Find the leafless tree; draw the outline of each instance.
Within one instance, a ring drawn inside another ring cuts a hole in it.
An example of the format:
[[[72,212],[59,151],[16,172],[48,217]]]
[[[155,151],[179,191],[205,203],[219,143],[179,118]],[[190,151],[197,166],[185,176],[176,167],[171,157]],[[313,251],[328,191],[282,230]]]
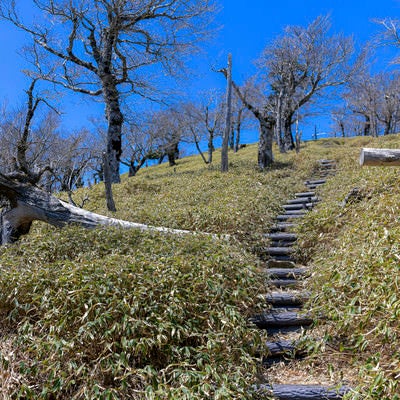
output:
[[[239,151],[240,147],[242,130],[253,126],[251,116],[248,109],[238,97],[237,94],[233,96],[232,124],[232,128],[230,140],[230,147],[235,153]]]
[[[400,86],[400,75],[397,73],[386,72],[373,75],[367,72],[364,72],[357,75],[349,85],[349,89],[345,95],[347,101],[352,112],[362,118],[364,126],[363,133],[365,135],[377,136],[381,132],[386,135],[395,132],[397,123],[400,118],[400,98],[399,94]]]
[[[355,70],[355,66],[351,64],[351,57],[353,53],[353,46],[352,39],[339,35],[329,35],[330,21],[328,16],[319,16],[306,27],[296,26],[289,26],[285,29],[284,33],[267,46],[258,62],[262,77],[268,82],[272,97],[276,122],[278,142],[282,151],[291,150],[295,147],[292,128],[295,118],[296,112],[301,108],[325,93],[327,89],[338,87],[348,82]]]
[[[194,49],[197,41],[206,37],[210,21],[215,8],[211,0],[79,0],[75,1],[53,0],[31,0],[33,13],[39,10],[40,16],[31,26],[23,21],[17,7],[19,2],[15,0],[5,0],[0,3],[0,15],[30,35],[33,40],[32,56],[36,69],[35,73],[41,77],[73,91],[102,98],[105,104],[105,112],[108,123],[107,136],[107,151],[112,182],[119,182],[119,163],[122,151],[122,129],[124,118],[121,103],[123,96],[133,94],[151,97],[149,82],[144,77],[151,72],[154,65],[160,65],[170,73],[182,64],[182,56]]]
[[[183,119],[182,125],[184,136],[184,141],[195,144],[197,150],[206,164],[211,164],[213,160],[214,144],[214,139],[222,135],[224,112],[224,102],[222,94],[214,89],[201,93],[201,99],[196,102],[189,102],[184,104],[181,108],[180,118]],[[207,158],[203,153],[200,142],[207,142]]]
[[[274,128],[276,121],[273,111],[271,97],[265,95],[258,85],[256,85],[253,79],[248,81],[241,87],[232,79],[232,86],[236,95],[249,111],[257,120],[259,124],[258,166],[260,169],[264,169],[272,165],[274,158],[272,148],[273,144]],[[220,71],[227,79],[227,73],[226,69],[221,69]]]
[[[158,138],[159,133],[156,126],[158,119],[154,120],[155,115],[153,111],[144,115],[135,115],[125,126],[124,133],[125,151],[126,157],[121,159],[121,162],[129,168],[128,176],[131,177],[135,176],[140,169],[150,160],[155,160],[160,159],[162,155],[158,146],[160,145]]]
[[[45,173],[50,170],[53,163],[52,157],[55,154],[54,149],[55,141],[57,136],[56,131],[59,125],[59,121],[58,114],[55,110],[48,102],[46,98],[36,92],[35,88],[38,82],[34,78],[26,92],[27,96],[26,103],[19,109],[13,111],[3,108],[2,113],[2,122],[0,126],[0,135],[2,146],[2,150],[0,156],[0,168],[1,172],[6,173],[9,177],[33,184],[38,184]],[[41,104],[43,104],[48,108],[48,113],[38,113]]]

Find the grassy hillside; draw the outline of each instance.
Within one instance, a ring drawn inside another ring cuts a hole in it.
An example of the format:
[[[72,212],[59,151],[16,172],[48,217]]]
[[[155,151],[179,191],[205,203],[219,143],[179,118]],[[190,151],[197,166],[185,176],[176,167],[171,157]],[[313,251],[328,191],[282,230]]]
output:
[[[17,244],[0,250],[0,386],[4,398],[50,399],[243,399],[251,396],[247,389],[257,379],[259,364],[257,352],[264,338],[247,324],[246,318],[261,306],[266,287],[261,264],[255,254],[263,243],[262,234],[268,230],[282,203],[295,192],[303,189],[303,181],[312,175],[320,158],[333,158],[339,161],[339,173],[320,191],[325,201],[308,216],[301,231],[299,256],[314,266],[312,307],[315,313],[324,313],[328,318],[320,328],[329,344],[344,355],[346,363],[359,373],[355,380],[360,386],[360,399],[396,399],[400,352],[396,347],[400,306],[398,282],[400,256],[398,204],[400,192],[398,170],[390,168],[361,168],[356,164],[361,146],[400,147],[400,136],[385,138],[332,139],[307,143],[299,154],[277,155],[276,166],[265,173],[255,169],[257,146],[248,146],[237,154],[230,154],[230,173],[221,174],[217,165],[210,169],[197,157],[182,158],[174,169],[163,165],[144,169],[134,178],[123,177],[122,183],[114,187],[118,218],[159,226],[233,235],[231,240],[214,240],[204,235],[181,237],[152,233],[100,229],[89,232],[74,226],[61,231],[38,223],[32,233]],[[76,192],[76,199],[89,196],[88,209],[105,214],[103,186]],[[339,204],[355,186],[358,194],[343,207]],[[326,356],[316,349],[314,360]]]

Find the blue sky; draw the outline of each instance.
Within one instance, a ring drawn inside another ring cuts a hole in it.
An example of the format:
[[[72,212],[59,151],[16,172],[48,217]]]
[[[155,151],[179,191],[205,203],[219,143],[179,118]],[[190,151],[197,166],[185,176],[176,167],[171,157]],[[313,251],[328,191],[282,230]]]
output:
[[[370,39],[379,31],[379,27],[371,19],[385,17],[400,18],[400,0],[273,0],[220,0],[223,9],[217,17],[217,22],[221,27],[216,37],[205,48],[201,55],[193,61],[192,66],[199,69],[191,87],[193,95],[203,89],[218,87],[222,89],[225,83],[223,77],[211,71],[211,66],[224,63],[228,52],[233,53],[233,71],[234,79],[240,82],[254,73],[253,61],[259,56],[265,46],[275,37],[281,33],[283,28],[288,25],[306,25],[319,15],[330,13],[332,24],[332,32],[341,32],[347,35],[352,35],[359,45]],[[27,67],[22,56],[19,54],[27,38],[26,34],[18,31],[7,22],[0,22],[0,50],[1,60],[0,101],[6,99],[13,106],[24,100],[24,89],[28,86],[21,70]],[[65,127],[77,128],[89,124],[87,117],[102,113],[102,107],[83,100],[81,96],[70,94],[63,98],[63,123]],[[382,49],[379,55],[379,67],[383,69],[388,68],[390,60],[393,55],[393,49]],[[25,11],[29,16],[31,0],[22,2]],[[325,126],[320,126],[321,131],[328,128]],[[319,120],[317,124],[325,124]]]

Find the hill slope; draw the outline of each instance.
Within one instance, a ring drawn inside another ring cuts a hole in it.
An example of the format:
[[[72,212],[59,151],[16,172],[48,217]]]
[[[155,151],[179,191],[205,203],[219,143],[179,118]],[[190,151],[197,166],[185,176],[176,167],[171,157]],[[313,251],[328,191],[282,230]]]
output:
[[[266,292],[265,281],[256,253],[283,200],[303,187],[303,180],[311,176],[320,158],[332,158],[338,160],[339,172],[321,191],[324,203],[307,216],[301,230],[299,256],[315,266],[312,282],[315,294],[311,303],[315,314],[323,312],[328,318],[320,328],[328,344],[340,352],[345,363],[361,373],[353,379],[360,387],[362,399],[397,399],[398,351],[396,345],[400,307],[398,296],[399,235],[398,202],[400,193],[397,169],[357,167],[360,147],[400,147],[398,135],[384,138],[332,139],[307,143],[300,154],[277,155],[277,163],[271,171],[260,172],[255,169],[256,146],[249,146],[230,158],[230,172],[226,174],[206,167],[198,157],[184,158],[173,170],[164,165],[144,169],[136,178],[124,178],[114,189],[119,218],[154,225],[232,235],[232,241],[214,240],[202,235],[182,237],[132,231],[108,230],[87,231],[72,227],[61,231],[39,224],[31,235],[15,245],[0,250],[0,305],[1,329],[0,382],[5,398],[129,398],[168,399],[245,398],[251,396],[247,389],[255,381],[260,363],[257,354],[263,340],[245,319],[262,306],[261,295]],[[105,214],[103,186],[76,192],[76,198],[89,195],[88,209]],[[333,364],[317,348],[312,360],[331,369]],[[344,206],[339,205],[356,186],[358,194]]]

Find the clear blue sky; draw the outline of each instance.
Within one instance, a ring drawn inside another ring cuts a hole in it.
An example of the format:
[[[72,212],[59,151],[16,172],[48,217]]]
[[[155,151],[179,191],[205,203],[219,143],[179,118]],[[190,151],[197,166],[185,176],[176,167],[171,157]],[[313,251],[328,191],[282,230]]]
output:
[[[193,65],[199,65],[199,73],[192,86],[193,94],[202,89],[225,86],[223,77],[211,71],[210,66],[225,62],[228,51],[233,53],[233,76],[238,82],[249,76],[254,72],[253,62],[260,54],[264,47],[288,25],[306,25],[319,15],[330,13],[332,22],[332,32],[342,32],[347,35],[352,35],[359,45],[372,38],[379,29],[371,19],[385,17],[400,18],[400,0],[274,0],[220,0],[223,9],[217,17],[217,23],[222,26],[216,38],[208,44],[199,59],[194,60]],[[19,52],[27,39],[27,35],[19,32],[7,22],[0,22],[0,48],[1,62],[0,101],[7,99],[10,104],[16,104],[24,100],[24,90],[28,84],[21,71],[28,66]],[[88,102],[83,102],[80,96],[71,94],[63,99],[63,124],[67,127],[77,128],[89,123],[86,118],[91,115],[101,113],[102,107]],[[383,51],[380,55],[380,66],[386,69],[394,51]],[[28,15],[31,2],[23,0],[24,10]]]

